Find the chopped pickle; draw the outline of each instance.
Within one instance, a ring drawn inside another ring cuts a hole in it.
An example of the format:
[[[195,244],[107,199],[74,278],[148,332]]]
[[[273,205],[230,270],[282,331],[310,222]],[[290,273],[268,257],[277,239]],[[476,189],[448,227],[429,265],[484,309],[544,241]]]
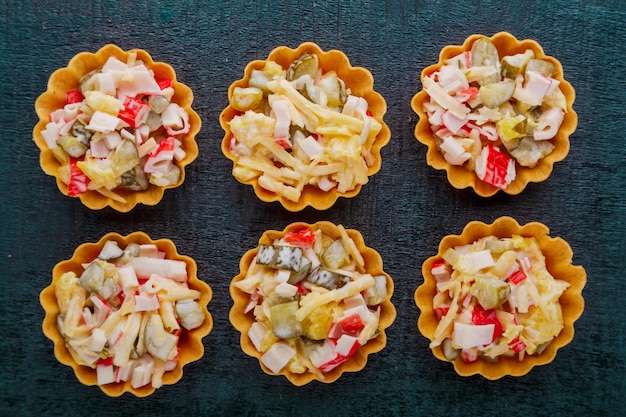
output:
[[[303,332],[302,323],[296,319],[295,314],[299,307],[298,301],[293,301],[277,304],[270,307],[270,320],[273,332],[276,337],[283,339],[288,339],[300,336]]]
[[[78,284],[79,285],[89,292],[99,292],[104,284],[105,272],[104,268],[97,262],[92,262],[83,272],[79,279]]]
[[[118,260],[119,264],[123,265],[129,262],[131,258],[135,257],[139,257],[141,249],[139,244],[135,243],[129,243],[124,250],[124,252],[121,259]]]
[[[298,300],[298,296],[294,297],[288,297],[281,295],[280,294],[276,292],[271,292],[265,299],[265,301],[269,307],[276,305],[287,303],[295,300],[297,301]]]
[[[493,309],[501,305],[508,299],[511,290],[509,285],[505,282],[493,276],[485,275],[477,276],[475,283],[471,287],[469,293],[475,297],[476,297],[480,305],[486,310]]]
[[[322,91],[320,87],[312,84],[313,83],[305,84],[301,92],[303,96],[312,102],[318,104],[322,104],[322,94],[321,96]]]
[[[496,109],[503,104],[509,101],[513,95],[516,85],[515,81],[508,79],[504,79],[503,81],[484,84],[479,88],[479,94],[481,102],[487,107]]]
[[[149,113],[145,123],[148,127],[150,132],[154,132],[155,131],[162,126],[162,122],[161,118],[159,114],[153,110],[152,109]]]
[[[303,256],[301,259],[299,269],[298,271],[292,271],[288,280],[288,284],[295,284],[305,279],[311,270],[312,262],[307,258]]]
[[[260,245],[257,257],[257,263],[279,269],[284,269],[294,271],[299,271],[302,257],[302,248],[298,247],[274,245]]]
[[[148,100],[148,103],[151,107],[154,112],[160,115],[170,104],[170,100],[169,100],[163,96],[156,95],[152,95]]]
[[[526,136],[521,138],[518,146],[514,149],[510,151],[512,156],[513,156],[521,166],[534,167],[540,159],[551,153],[555,146],[551,142],[543,140],[544,141],[535,141],[532,137]]]
[[[492,239],[488,239],[490,240],[486,240],[485,245],[486,249],[490,251],[493,254],[497,254],[502,253],[513,248],[513,245],[510,240]]]
[[[514,79],[518,76],[516,75],[522,74],[526,66],[530,59],[534,58],[534,54],[532,50],[527,50],[523,53],[509,56],[505,56],[501,61],[501,75],[507,78]]]
[[[138,165],[133,168],[127,171],[121,175],[121,182],[120,186],[124,188],[137,191],[140,190],[144,190],[149,187],[149,183],[148,178],[141,167]]]
[[[497,68],[500,60],[499,58],[498,51],[489,38],[484,37],[479,39],[473,43],[471,50],[471,61],[472,67],[489,66]],[[483,85],[499,81],[499,73],[496,73],[479,81],[479,84]]]
[[[88,145],[93,135],[93,132],[85,128],[85,124],[78,120],[73,123],[71,130],[72,135],[78,139],[82,144]]]
[[[520,139],[526,135],[527,125],[527,120],[525,116],[521,115],[504,117],[496,122],[496,128],[501,141],[508,151],[514,149],[519,145]]]
[[[271,92],[267,87],[267,83],[271,80],[271,77],[262,70],[252,70],[250,78],[248,84],[249,87],[256,88],[260,89],[265,95]]]
[[[167,186],[179,183],[180,171],[178,167],[166,174],[162,173],[151,182],[141,170],[155,164],[166,168],[170,166],[171,155],[167,153],[156,158],[139,158],[148,154],[156,157],[160,151],[153,155],[154,141],[158,143],[165,139],[176,141],[175,157],[178,161],[188,154],[188,142],[183,138],[191,131],[191,125],[194,121],[183,106],[179,105],[181,91],[174,84],[173,75],[163,74],[157,79],[151,65],[140,60],[133,51],[124,61],[111,55],[101,67],[86,74],[79,81],[79,90],[66,91],[66,104],[51,112],[51,121],[42,132],[43,137],[56,159],[63,165],[69,164],[70,157],[77,159],[75,166],[90,180],[84,182],[77,171],[69,171],[74,175],[65,175],[67,168],[63,168],[63,174],[68,180],[58,178],[70,187],[62,191],[72,197],[89,192],[122,204],[131,203],[126,198],[130,193],[116,193],[117,188],[129,190],[144,190],[151,187],[151,183],[157,186]],[[139,164],[141,169],[134,169]]]
[[[350,260],[349,254],[343,244],[341,239],[337,239],[332,242],[324,251],[321,256],[322,261],[325,266],[332,269],[336,269],[340,268],[349,264]]]
[[[327,269],[320,267],[318,267],[311,272],[307,279],[310,282],[325,288],[331,290],[342,287],[351,281],[349,277]]]
[[[544,96],[542,104],[543,106],[552,107],[556,107],[562,109],[565,113],[567,110],[567,104],[566,99],[563,93],[560,89],[556,88],[551,94]]]
[[[263,92],[260,88],[252,87],[243,88],[241,87],[235,87],[232,97],[231,102],[232,107],[236,110],[244,112],[248,110],[253,110],[259,107],[263,100]]]
[[[548,77],[550,77],[554,74],[555,70],[555,66],[550,62],[546,60],[540,59],[530,59],[525,68],[525,72],[532,71],[538,72]]]
[[[309,75],[311,79],[315,79],[317,75],[319,68],[319,61],[317,55],[308,53],[302,55],[290,65],[291,66],[287,69],[286,78],[288,81],[296,80],[305,75]]]
[[[138,165],[140,161],[137,149],[134,143],[128,139],[124,139],[118,146],[113,154],[109,158],[112,164],[112,167],[116,176],[120,176]]]
[[[459,355],[460,353],[460,349],[457,349],[453,347],[453,343],[451,338],[450,337],[443,339],[442,345],[441,345],[444,356],[448,361],[452,361],[456,359]]]
[[[106,260],[115,259],[120,257],[125,253],[118,245],[116,241],[107,240],[98,256],[99,259]]]
[[[62,148],[64,152],[65,152],[72,157],[77,158],[83,156],[87,152],[88,146],[80,141],[77,137],[68,134],[60,137],[56,141],[58,146]]]
[[[346,100],[345,87],[335,72],[329,72],[323,76],[320,80],[318,84],[322,92],[326,95],[327,99],[327,105],[335,107],[343,106]]]

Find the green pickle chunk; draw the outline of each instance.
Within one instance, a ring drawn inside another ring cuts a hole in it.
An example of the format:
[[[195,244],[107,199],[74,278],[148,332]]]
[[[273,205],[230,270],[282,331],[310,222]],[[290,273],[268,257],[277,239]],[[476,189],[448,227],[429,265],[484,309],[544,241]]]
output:
[[[270,307],[270,322],[275,336],[282,339],[288,339],[300,336],[303,332],[302,323],[296,319],[295,314],[299,308],[299,304],[297,300],[288,302],[277,304]]]
[[[477,277],[475,282],[470,289],[469,293],[477,298],[480,305],[486,310],[493,309],[502,305],[508,298],[510,294],[510,286],[505,282],[493,276],[484,275]]]
[[[496,122],[496,128],[501,141],[508,151],[510,151],[518,147],[520,142],[520,139],[526,135],[527,125],[527,120],[525,116],[521,115],[519,115],[512,117],[514,116],[505,117]]]
[[[471,63],[473,67],[484,66],[489,66],[497,68],[500,61],[497,49],[489,39],[485,37],[479,39],[473,43],[471,50]],[[499,73],[494,74],[478,82],[482,85],[497,82],[499,79]]]
[[[317,55],[307,53],[301,56],[291,64],[287,71],[286,78],[290,81],[295,80],[305,75],[309,75],[313,80],[316,77],[319,69],[319,61]]]
[[[523,53],[510,56],[505,56],[501,61],[501,73],[503,77],[514,79],[520,74],[524,74],[523,73],[530,59],[534,57],[534,53],[530,50],[527,50]]]
[[[232,98],[231,104],[235,110],[244,112],[248,110],[252,110],[259,107],[263,100],[263,92],[260,88],[254,87],[249,87],[245,88],[239,87],[235,87]]]
[[[139,164],[139,157],[137,149],[132,141],[128,139],[124,139],[116,149],[110,158],[111,163],[116,176],[119,176],[132,169]]]
[[[546,60],[538,59],[530,59],[526,67],[525,72],[532,71],[538,72],[544,75],[549,77],[553,75],[555,71],[555,66],[550,62]]]
[[[479,92],[481,102],[486,106],[492,108],[497,108],[510,100],[515,90],[516,85],[515,81],[508,79],[504,79],[503,81],[484,84],[480,87]]]
[[[341,239],[337,239],[332,242],[321,255],[321,259],[324,265],[332,269],[337,269],[349,264],[350,260],[348,252],[342,243]]]

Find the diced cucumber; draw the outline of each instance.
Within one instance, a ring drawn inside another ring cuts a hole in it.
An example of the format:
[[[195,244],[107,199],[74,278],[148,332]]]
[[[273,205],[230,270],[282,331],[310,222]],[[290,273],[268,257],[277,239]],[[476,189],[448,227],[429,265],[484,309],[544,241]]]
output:
[[[311,270],[312,261],[303,255],[300,261],[299,271],[292,271],[288,280],[288,283],[295,284],[305,279]]]
[[[108,240],[105,243],[98,257],[99,259],[106,260],[114,259],[118,258],[123,255],[124,251],[118,246],[117,242]]]
[[[297,272],[300,270],[300,266],[302,255],[302,248],[298,247],[275,245],[261,245],[260,244],[256,263],[279,269],[284,269]]]
[[[496,128],[501,141],[508,151],[514,149],[519,145],[520,139],[526,135],[527,123],[526,117],[522,115],[518,115],[513,117],[511,116],[505,117],[496,122]]]
[[[452,361],[456,359],[459,355],[460,354],[460,350],[459,349],[455,349],[452,345],[452,339],[448,337],[444,339],[441,345],[443,354],[448,361]]]
[[[72,135],[78,139],[82,143],[87,146],[88,146],[91,139],[93,135],[93,132],[85,128],[85,124],[78,120],[73,123],[71,130]]]
[[[344,246],[341,239],[336,239],[322,252],[321,256],[321,260],[324,265],[325,266],[331,269],[338,269],[345,265],[349,264],[350,260],[348,251]]]
[[[319,61],[317,55],[305,53],[293,62],[287,70],[286,77],[289,81],[295,80],[299,78],[304,75],[310,75],[312,79],[316,78],[319,67]]]
[[[303,332],[302,323],[296,319],[295,314],[299,307],[299,302],[294,300],[289,302],[274,305],[270,307],[270,320],[272,327],[275,336],[282,339],[288,339],[300,336]]]
[[[476,297],[479,303],[486,311],[500,306],[507,300],[510,294],[511,288],[507,283],[493,276],[482,275],[477,277],[475,282],[470,288],[469,293],[475,297]]]
[[[121,175],[121,182],[120,186],[127,189],[134,190],[144,190],[149,187],[149,183],[148,178],[139,164],[130,170]]]
[[[102,287],[104,282],[105,272],[104,268],[97,263],[99,262],[92,262],[83,272],[79,279],[78,284],[79,285],[89,292],[98,292]]]
[[[336,107],[343,106],[346,100],[345,87],[342,82],[334,71],[326,74],[319,81],[318,85],[327,97],[327,105],[332,107]]]
[[[58,146],[62,148],[64,152],[65,152],[72,157],[78,158],[84,155],[88,149],[88,146],[80,141],[79,139],[74,136],[68,134],[58,138],[56,142]]]
[[[510,100],[515,90],[516,85],[515,81],[508,79],[501,81],[482,85],[479,90],[480,101],[486,106],[490,108],[496,108]]]
[[[507,78],[514,79],[520,74],[522,74],[529,60],[533,58],[534,54],[532,50],[527,50],[523,53],[509,56],[505,56],[501,62],[501,72],[502,76]]]
[[[555,70],[555,66],[550,62],[546,60],[538,59],[530,59],[525,68],[525,73],[529,71],[533,71],[538,72],[548,77],[550,77],[554,74]]]
[[[239,111],[244,112],[248,110],[252,110],[258,108],[262,102],[263,98],[263,92],[260,88],[252,87],[243,88],[241,87],[235,87],[231,100],[231,104],[234,109]]]
[[[124,173],[132,169],[139,164],[139,157],[137,149],[134,143],[128,139],[124,139],[117,147],[114,152],[109,158],[116,176],[120,176]]]
[[[329,270],[325,268],[317,267],[311,273],[308,277],[307,281],[330,290],[342,287],[350,282],[350,277]]]
[[[517,161],[521,166],[533,167],[537,164],[539,160],[552,152],[555,146],[551,142],[546,140],[540,141],[535,141],[532,137],[526,136],[520,140],[519,145],[514,149],[510,153]]]
[[[499,58],[498,51],[489,38],[483,37],[474,42],[471,49],[471,61],[472,67],[485,66],[489,66],[497,68],[500,60]],[[498,71],[491,76],[484,78],[479,81],[479,84],[483,85],[491,83],[498,82],[500,77]]]

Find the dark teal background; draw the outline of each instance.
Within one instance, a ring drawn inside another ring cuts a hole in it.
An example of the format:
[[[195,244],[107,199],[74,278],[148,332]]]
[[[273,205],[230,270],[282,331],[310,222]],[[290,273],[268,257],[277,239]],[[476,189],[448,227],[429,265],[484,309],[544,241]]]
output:
[[[395,415],[418,416],[617,416],[626,414],[625,356],[626,184],[626,1],[364,1],[149,1],[41,1],[1,0],[0,5],[0,267],[0,415],[66,416],[153,415],[330,416]],[[324,49],[344,50],[353,65],[369,68],[375,79],[375,89],[385,97],[389,109],[385,117],[393,136],[383,151],[383,167],[354,199],[342,199],[324,213],[309,208],[297,214],[258,200],[250,187],[239,184],[230,174],[232,165],[219,150],[223,134],[217,118],[227,103],[228,84],[242,77],[245,65],[253,59],[265,59],[274,46],[295,46],[304,41],[314,41]],[[205,357],[185,367],[182,380],[140,400],[128,394],[109,399],[99,388],[80,385],[70,368],[55,361],[52,343],[40,332],[44,314],[37,296],[50,282],[53,265],[70,257],[79,243],[96,241],[109,230],[125,234],[138,230],[174,240],[181,254],[192,256],[198,262],[198,275],[214,289],[209,308],[215,321],[212,333],[204,339]],[[162,203],[123,214],[108,209],[93,211],[59,192],[53,179],[40,170],[38,150],[31,138],[37,119],[33,106],[52,72],[81,51],[94,52],[108,42],[125,49],[144,48],[156,60],[172,64],[179,79],[195,92],[194,108],[202,119],[198,159],[188,167],[185,185],[166,192]],[[422,282],[420,268],[446,234],[459,234],[469,220],[490,222],[504,214],[523,222],[537,221],[547,224],[552,236],[565,238],[574,251],[574,264],[585,266],[589,279],[583,293],[587,308],[576,324],[574,341],[560,350],[551,364],[535,368],[526,376],[489,381],[479,376],[459,377],[450,364],[435,359],[416,327],[418,313],[412,294]],[[344,375],[333,384],[313,383],[297,388],[284,378],[268,376],[239,348],[239,335],[228,322],[230,280],[237,274],[239,257],[256,244],[264,229],[281,229],[293,221],[329,220],[361,231],[367,244],[382,253],[385,269],[395,280],[394,302],[399,316],[388,331],[388,346],[372,356],[362,372]],[[530,185],[518,196],[477,197],[471,189],[455,190],[448,184],[444,173],[426,166],[425,147],[412,137],[417,118],[410,108],[410,99],[420,88],[420,70],[437,61],[440,49],[449,44],[461,44],[471,33],[493,34],[500,31],[539,41],[546,53],[562,61],[565,77],[577,91],[574,107],[580,117],[568,157],[557,165],[548,181]]]

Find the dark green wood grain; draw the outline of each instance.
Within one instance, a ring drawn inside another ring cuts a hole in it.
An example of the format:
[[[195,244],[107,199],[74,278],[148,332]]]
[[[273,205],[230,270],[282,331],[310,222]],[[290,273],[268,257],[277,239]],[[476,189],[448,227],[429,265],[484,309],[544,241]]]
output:
[[[256,2],[150,1],[33,1],[1,0],[0,5],[0,213],[0,369],[0,415],[285,415],[562,416],[621,415],[625,414],[625,332],[626,174],[625,164],[626,100],[626,3],[622,1],[398,1],[284,2],[269,0]],[[368,68],[375,76],[375,89],[385,97],[389,109],[385,119],[392,132],[391,142],[383,150],[383,167],[353,200],[341,199],[325,213],[310,209],[291,214],[278,205],[259,202],[249,187],[238,184],[230,174],[231,163],[221,155],[218,116],[227,103],[227,88],[253,59],[264,59],[276,45],[294,46],[312,40],[325,49],[343,49],[353,64]],[[205,357],[185,367],[183,380],[144,399],[107,397],[96,387],[85,387],[76,380],[71,369],[56,362],[51,343],[41,332],[42,313],[38,293],[49,284],[54,264],[70,257],[79,243],[97,240],[109,230],[125,234],[137,230],[174,240],[180,253],[196,258],[199,277],[211,285],[214,295],[209,307],[215,321],[213,332],[205,340]],[[434,358],[416,327],[418,313],[412,294],[421,281],[420,264],[435,252],[442,236],[459,233],[470,220],[489,222],[502,215],[514,216],[520,223],[539,220],[572,245],[575,263],[587,268],[586,311],[576,324],[575,340],[560,351],[552,364],[536,368],[524,377],[488,381],[480,377],[459,378],[451,366]],[[201,155],[188,169],[184,186],[167,192],[157,207],[139,207],[125,215],[107,209],[95,212],[60,194],[53,180],[41,171],[31,133],[37,121],[33,102],[46,89],[47,77],[81,51],[95,51],[110,41],[125,49],[144,48],[156,59],[173,65],[179,80],[191,87],[195,96],[194,107],[204,122],[198,138]],[[313,383],[296,389],[282,377],[269,377],[239,347],[239,335],[228,322],[230,280],[237,274],[240,255],[255,245],[264,229],[281,229],[293,221],[329,220],[361,231],[368,245],[382,253],[385,269],[394,279],[397,319],[388,332],[388,347],[371,357],[363,372],[344,375],[332,385]],[[437,61],[441,47],[460,43],[473,32],[489,35],[505,30],[520,38],[533,38],[563,63],[565,78],[575,87],[579,123],[567,159],[557,165],[548,181],[531,185],[519,196],[498,195],[487,200],[448,185],[444,174],[425,165],[425,148],[412,137],[417,118],[410,108],[410,99],[420,88],[420,70]]]

